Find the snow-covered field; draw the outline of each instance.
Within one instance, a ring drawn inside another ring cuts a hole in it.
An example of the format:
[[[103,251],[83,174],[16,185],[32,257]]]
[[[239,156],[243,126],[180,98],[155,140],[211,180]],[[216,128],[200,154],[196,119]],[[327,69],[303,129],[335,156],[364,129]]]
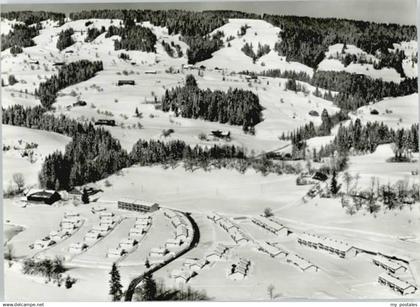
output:
[[[386,125],[395,129],[409,128],[414,124],[418,123],[419,98],[417,93],[406,96],[396,97],[388,97],[378,102],[372,104],[368,106],[364,106],[358,109],[355,114],[349,114],[353,119],[358,118],[360,119],[362,123],[371,122],[382,122]],[[373,110],[377,110],[380,114],[375,115],[370,112]]]
[[[117,209],[117,201],[125,197],[155,201],[162,207],[191,213],[200,231],[200,239],[195,247],[155,273],[155,277],[169,286],[177,286],[170,274],[182,266],[186,258],[203,257],[221,243],[231,247],[226,257],[220,261],[209,264],[187,283],[196,290],[204,290],[212,300],[268,300],[267,288],[273,284],[278,299],[381,299],[402,297],[377,283],[381,269],[373,265],[370,254],[362,253],[351,259],[344,259],[299,246],[296,234],[303,231],[329,236],[348,242],[362,249],[403,258],[410,262],[409,280],[418,285],[420,276],[420,240],[420,212],[418,203],[392,211],[382,208],[375,216],[362,210],[353,215],[348,215],[341,205],[340,198],[314,198],[308,201],[302,200],[312,186],[296,186],[296,175],[262,175],[250,169],[243,174],[231,169],[187,171],[179,164],[174,168],[133,166],[96,183],[103,191],[97,203],[77,206],[71,201],[61,201],[52,206],[40,205],[20,206],[19,197],[4,200],[5,239],[12,245],[15,257],[63,256],[70,275],[78,280],[72,288],[58,287],[39,278],[24,276],[17,261],[10,267],[5,264],[5,289],[7,301],[109,301],[109,270],[114,259],[107,257],[107,251],[127,236],[138,214]],[[2,87],[2,107],[20,104],[28,108],[41,104],[33,94],[39,83],[58,72],[53,63],[86,59],[103,61],[104,69],[91,79],[68,87],[60,91],[51,114],[62,114],[82,122],[100,119],[114,119],[118,126],[106,127],[128,152],[139,139],[173,140],[180,139],[192,145],[230,144],[244,147],[248,153],[278,150],[291,151],[290,142],[278,140],[282,133],[290,132],[311,121],[318,127],[322,117],[308,114],[321,113],[325,108],[331,116],[340,110],[333,103],[313,95],[315,88],[303,82],[309,94],[285,90],[287,79],[263,77],[250,81],[237,72],[245,70],[258,72],[269,69],[292,70],[313,75],[313,69],[300,63],[288,61],[274,50],[281,29],[261,20],[245,19],[230,19],[228,23],[212,32],[223,31],[225,45],[210,58],[197,64],[207,66],[202,73],[183,67],[187,62],[186,51],[188,47],[177,35],[169,35],[167,27],[158,27],[148,22],[141,22],[157,35],[156,53],[114,50],[114,41],[118,36],[105,38],[105,32],[89,43],[85,43],[87,20],[70,21],[61,26],[51,21],[42,22],[44,28],[34,40],[36,45],[15,56],[5,49],[1,56],[1,76],[6,86]],[[182,86],[188,74],[193,74],[200,88],[226,91],[231,88],[249,89],[257,94],[263,109],[263,121],[255,126],[256,135],[244,134],[242,127],[195,119],[182,118],[155,108],[166,89]],[[23,173],[26,187],[38,186],[38,175],[46,156],[57,150],[63,151],[71,139],[59,134],[26,128],[3,125],[3,146],[10,146],[10,150],[3,151],[3,191],[13,184],[13,173]],[[390,163],[385,160],[393,156],[391,144],[378,146],[375,153],[349,157],[348,173],[359,176],[358,185],[368,188],[373,176],[383,184],[405,180],[410,184],[419,184],[418,177],[411,174],[418,169],[419,154],[414,154],[414,163]],[[418,121],[418,94],[403,97],[387,98],[359,109],[350,115],[352,120],[360,118],[362,122],[379,121],[393,128],[407,128]],[[163,246],[175,231],[161,210],[153,214],[153,224],[136,249],[118,262],[124,290],[131,280],[145,272],[145,262],[151,248]],[[352,72],[399,83],[402,77],[392,68],[373,69],[373,64],[351,64],[346,67],[338,60],[347,53],[376,62],[377,57],[349,44],[342,54],[343,43],[331,45],[318,69]],[[91,211],[93,205],[100,205],[115,213],[119,222],[109,234],[80,255],[71,255],[68,250],[72,243],[81,242],[86,234],[100,220]],[[32,249],[28,246],[57,229],[64,215],[68,211],[78,212],[84,223],[72,236],[42,251]],[[257,244],[268,241],[287,251],[303,257],[319,267],[318,272],[303,272],[281,257],[273,258],[257,250]],[[293,232],[288,236],[277,236],[253,224],[250,219],[262,214],[266,208],[272,208],[276,218]],[[214,211],[229,218],[251,239],[246,245],[236,245],[228,233],[206,217]],[[403,50],[408,57],[402,65],[407,76],[416,76],[417,64],[413,62],[417,49],[413,41],[394,45],[394,49]],[[252,262],[245,280],[233,280],[228,277],[231,265],[243,256]],[[73,37],[76,43],[60,52],[56,47],[58,33],[71,27],[76,31]],[[259,45],[268,45],[271,51],[254,62],[240,50],[246,43],[252,44],[255,53]],[[199,133],[209,134],[213,130],[230,130],[232,141],[199,139]],[[330,143],[338,130],[335,126],[330,136],[312,138],[306,142],[310,150]],[[164,50],[162,41],[180,45],[184,56],[172,59]],[[91,27],[101,28],[120,24],[121,20],[91,19]],[[15,21],[1,20],[1,34],[7,34]],[[36,142],[32,157],[23,156],[26,146]],[[117,86],[118,80],[133,79],[136,85]],[[12,86],[7,83],[11,73],[20,81]],[[164,137],[161,132],[166,129],[174,129],[170,137]],[[119,59],[121,52],[129,54],[130,62]],[[87,101],[87,106],[72,106],[79,100]],[[240,27],[248,25],[245,35],[239,36]],[[304,169],[306,161],[293,161]],[[142,117],[134,116],[137,107]],[[407,298],[419,297],[417,292]],[[379,115],[370,114],[375,108]]]
[[[14,187],[13,174],[18,173],[22,173],[24,177],[26,186],[29,187],[38,185],[38,172],[41,170],[42,164],[46,156],[58,150],[60,151],[64,151],[65,145],[72,140],[68,137],[56,133],[20,127],[15,127],[7,125],[3,125],[2,130],[3,146],[10,146],[9,150],[3,152],[3,190],[7,190],[10,186]],[[29,143],[33,143],[38,144],[37,148],[31,149],[33,152],[33,161],[28,157],[23,157],[22,155],[25,150],[25,146]]]

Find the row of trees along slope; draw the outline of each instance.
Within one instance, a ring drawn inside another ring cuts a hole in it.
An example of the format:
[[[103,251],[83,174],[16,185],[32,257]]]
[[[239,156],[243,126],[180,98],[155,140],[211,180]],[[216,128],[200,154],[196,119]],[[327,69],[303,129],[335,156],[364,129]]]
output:
[[[173,35],[180,34],[182,40],[189,45],[187,52],[188,62],[191,64],[211,58],[212,54],[223,46],[222,33],[217,33],[214,35],[210,35],[211,32],[227,23],[229,18],[259,18],[259,15],[233,11],[213,11],[193,12],[178,10],[157,11],[145,10],[94,10],[90,11],[74,12],[69,15],[72,20],[96,18],[109,19],[122,19],[126,28],[126,25],[132,26],[135,22],[139,23],[144,21],[148,21],[157,26],[167,27],[169,35]],[[121,46],[116,43],[116,49]]]
[[[103,70],[103,65],[102,61],[96,61],[92,62],[87,60],[79,60],[81,61],[72,62],[68,64],[62,65],[57,75],[54,75],[48,79],[44,82],[40,83],[39,88],[35,90],[35,94],[40,100],[42,105],[46,108],[50,108],[55,101],[57,96],[58,91],[67,87],[87,80],[95,76],[96,72]]]
[[[230,89],[226,92],[220,91],[203,90],[199,88],[195,79],[191,74],[186,77],[186,84],[182,87],[177,87],[166,91],[162,99],[162,110],[166,112],[170,111],[174,111],[176,115],[188,118],[199,118],[211,121],[217,121],[221,123],[228,123],[234,125],[242,125],[244,131],[253,131],[255,125],[259,123],[262,119],[262,107],[259,103],[259,97],[250,91],[239,89]]]
[[[297,81],[300,81],[308,83],[316,88],[314,95],[323,97],[324,99],[331,100],[339,107],[344,110],[355,110],[360,107],[380,100],[386,97],[395,97],[409,95],[418,92],[418,78],[405,78],[399,83],[384,81],[380,79],[374,79],[368,76],[341,71],[315,71],[312,77],[305,72],[283,71],[276,69],[268,70],[258,73],[258,75],[277,78],[285,78],[289,79],[286,85],[287,89],[297,91],[305,86],[298,86]],[[322,95],[318,88],[329,90]],[[256,73],[244,71],[242,73],[251,75]],[[332,94],[331,90],[338,93],[339,94]]]
[[[176,140],[168,142],[138,140],[129,154],[121,148],[120,142],[114,138],[108,131],[102,128],[97,128],[91,123],[82,123],[69,119],[62,115],[59,117],[46,113],[47,109],[40,106],[32,108],[26,108],[20,105],[16,105],[2,110],[2,120],[3,124],[35,128],[60,133],[70,136],[72,140],[65,148],[64,153],[56,152],[46,157],[39,176],[41,186],[50,189],[70,189],[75,186],[97,181],[115,173],[121,169],[135,164],[144,165],[175,165],[179,162],[183,162],[186,169],[202,168],[206,169],[211,166],[219,168],[232,168],[244,173],[250,167],[263,174],[271,172],[279,174],[286,172],[296,172],[292,167],[276,164],[271,161],[247,156],[242,148],[227,145],[219,146],[204,147],[197,145],[193,147],[182,141]]]

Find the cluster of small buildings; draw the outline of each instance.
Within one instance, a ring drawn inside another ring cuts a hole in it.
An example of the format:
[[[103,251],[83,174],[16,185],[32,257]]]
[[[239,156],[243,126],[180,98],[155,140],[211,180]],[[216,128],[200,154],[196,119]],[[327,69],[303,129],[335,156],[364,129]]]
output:
[[[335,255],[339,256],[341,258],[345,258],[352,257],[356,256],[358,252],[357,248],[344,242],[325,237],[320,236],[307,233],[302,233],[298,235],[298,243],[305,246],[315,249],[323,250]]]
[[[150,228],[152,224],[152,217],[149,215],[143,215],[141,216],[136,218],[135,224],[133,226],[130,230],[129,233],[129,238],[139,238],[146,234],[147,232]]]
[[[394,291],[402,295],[412,294],[412,293],[416,292],[417,288],[416,286],[404,279],[395,275],[395,274],[402,273],[407,271],[407,267],[403,265],[396,261],[393,261],[385,257],[377,256],[372,259],[373,263],[377,266],[382,268],[387,271],[378,276],[378,282],[382,285],[387,286]]]
[[[118,247],[109,249],[107,255],[107,257],[112,258],[120,258],[120,257],[133,251],[135,247],[138,243],[138,241],[132,238],[128,237],[129,238],[125,238],[120,241]]]
[[[231,279],[238,280],[243,280],[247,275],[249,271],[249,268],[252,262],[247,259],[243,258],[239,258],[238,262],[234,264],[232,264],[230,274],[229,272],[229,276]]]
[[[38,249],[42,249],[55,244],[69,237],[82,225],[82,221],[78,213],[70,212],[66,212],[63,218],[60,223],[60,228],[57,230],[51,231],[48,236],[45,237],[41,240],[36,240],[33,245],[33,248]]]
[[[115,226],[117,222],[114,213],[107,211],[99,212],[99,223],[93,226],[92,229],[87,232],[84,237],[84,241],[71,244],[69,248],[69,252],[73,254],[78,254],[82,252],[90,246],[94,244],[109,233]]]
[[[200,259],[196,258],[186,258],[181,269],[177,269],[173,271],[172,270],[171,276],[175,281],[177,284],[186,283],[193,277],[197,275],[203,268],[209,264],[209,261],[205,258]]]
[[[164,214],[170,221],[172,226],[174,227],[174,239],[168,239],[165,244],[166,248],[170,249],[174,249],[178,248],[182,244],[191,242],[193,235],[193,229],[191,224],[184,214],[171,210],[165,210]]]
[[[288,254],[286,258],[286,262],[294,265],[300,269],[304,272],[309,271],[317,272],[320,269],[315,265],[313,264],[309,261],[298,255],[294,254]]]
[[[250,239],[238,226],[234,224],[227,218],[221,216],[216,213],[212,213],[207,216],[207,217],[226,231],[235,242],[237,244],[244,244],[250,241]]]
[[[258,216],[259,217],[253,217],[251,220],[253,223],[271,232],[276,235],[283,236],[287,236],[288,232],[288,228],[287,227],[283,225],[266,218]]]

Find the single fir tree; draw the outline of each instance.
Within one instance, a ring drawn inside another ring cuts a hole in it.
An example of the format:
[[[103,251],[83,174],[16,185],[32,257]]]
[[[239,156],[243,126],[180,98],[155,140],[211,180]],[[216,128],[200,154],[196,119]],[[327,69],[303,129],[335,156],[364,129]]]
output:
[[[120,280],[120,274],[117,267],[115,263],[113,263],[112,268],[110,274],[111,278],[110,279],[110,290],[109,294],[112,296],[112,300],[115,301],[120,301],[122,297],[122,286]]]
[[[83,190],[81,199],[84,204],[88,204],[89,202],[89,196],[87,191],[85,187]]]
[[[336,195],[338,193],[339,189],[339,188],[336,177],[336,172],[334,169],[332,176],[330,190],[333,195]]]

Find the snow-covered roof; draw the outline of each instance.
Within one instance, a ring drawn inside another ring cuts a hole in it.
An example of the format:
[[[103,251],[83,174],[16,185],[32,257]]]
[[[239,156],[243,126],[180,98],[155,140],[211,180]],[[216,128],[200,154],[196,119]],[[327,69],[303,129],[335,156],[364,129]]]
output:
[[[94,230],[103,231],[107,231],[109,230],[109,226],[108,225],[100,224],[99,225],[95,225],[91,228]]]
[[[149,251],[152,253],[160,254],[164,254],[168,251],[164,248],[153,248]]]
[[[384,257],[377,256],[373,259],[380,263],[394,270],[396,270],[402,267],[404,268],[406,267],[397,262],[392,261]]]
[[[417,289],[417,287],[410,283],[395,276],[388,273],[383,273],[379,275],[379,278],[381,278],[393,284],[399,288],[404,290],[408,288],[413,287]]]
[[[189,270],[174,270],[172,273],[172,277],[175,278],[180,278],[186,280],[190,279],[192,277],[193,273],[193,271]]]
[[[143,200],[130,198],[124,198],[120,200],[122,202],[132,204],[144,206],[149,207],[151,207],[158,204],[155,202]]]
[[[111,248],[108,250],[108,254],[119,255],[121,255],[123,252],[124,251],[120,248]]]
[[[120,243],[121,244],[128,244],[133,245],[135,242],[135,240],[131,238],[125,238],[121,240]]]
[[[295,254],[289,254],[287,257],[288,260],[291,261],[301,268],[303,270],[304,270],[312,266],[316,266],[307,260]]]
[[[270,228],[277,232],[278,231],[283,230],[281,229],[286,228],[285,226],[274,222],[266,218],[260,217],[253,217],[252,220],[260,224],[265,225],[265,226]]]
[[[275,256],[281,253],[282,251],[278,248],[268,244],[265,242],[259,242],[258,244],[261,249],[269,254],[273,256]]]
[[[76,242],[78,243],[73,243],[69,245],[69,248],[75,249],[79,249],[83,248],[84,244],[83,242]]]

